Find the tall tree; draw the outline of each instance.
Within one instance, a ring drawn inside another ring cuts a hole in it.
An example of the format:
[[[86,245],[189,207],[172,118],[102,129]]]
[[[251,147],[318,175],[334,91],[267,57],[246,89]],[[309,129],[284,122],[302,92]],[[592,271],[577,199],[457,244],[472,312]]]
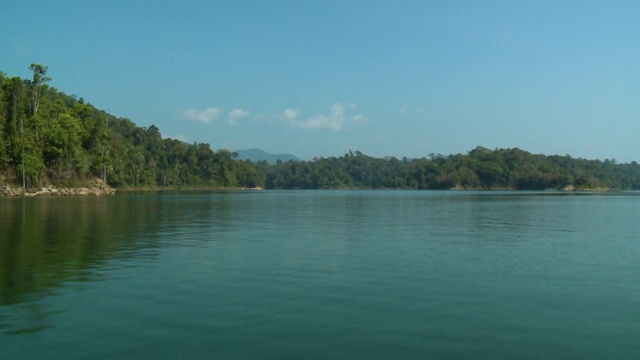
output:
[[[46,74],[48,67],[43,65],[32,63],[29,68],[33,73],[33,80],[31,81],[32,101],[32,114],[34,117],[37,113],[39,105],[39,100],[41,89],[41,85],[51,80]]]

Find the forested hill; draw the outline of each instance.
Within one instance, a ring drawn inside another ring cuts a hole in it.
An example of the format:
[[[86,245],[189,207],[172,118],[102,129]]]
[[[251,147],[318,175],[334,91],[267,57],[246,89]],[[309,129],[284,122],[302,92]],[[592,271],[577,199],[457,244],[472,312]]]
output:
[[[250,160],[253,162],[257,162],[261,160],[265,160],[268,164],[275,164],[278,160],[283,161],[287,161],[291,160],[300,161],[300,159],[294,155],[290,154],[274,154],[258,149],[248,149],[244,150],[235,150],[238,154],[238,159],[245,160]]]
[[[108,184],[117,188],[217,188],[318,189],[353,188],[434,189],[526,189],[531,190],[554,189],[640,189],[640,167],[637,163],[619,164],[614,160],[586,160],[569,156],[532,154],[516,148],[491,150],[479,146],[467,153],[446,156],[433,154],[419,159],[375,158],[356,151],[338,157],[316,158],[311,161],[279,161],[275,164],[236,160],[237,154],[228,150],[212,150],[209,144],[201,143],[188,144],[174,139],[163,138],[155,125],[145,128],[136,126],[131,120],[117,117],[96,108],[82,99],[64,94],[49,86],[46,66],[32,64],[33,78],[26,80],[0,73],[0,184],[22,184],[23,178],[27,187],[36,188],[47,185],[66,186],[79,186],[94,178],[106,179]]]
[[[257,165],[266,173],[266,188],[275,189],[358,188],[440,189],[507,189],[530,190],[562,189],[591,190],[622,189],[640,190],[640,166],[635,162],[628,164],[617,164],[615,160],[592,160],[578,159],[568,156],[532,154],[517,148],[492,150],[479,146],[467,153],[447,156],[433,154],[421,159],[374,158],[358,152],[350,152],[340,157],[322,158],[307,162],[279,162],[273,167],[261,162]]]
[[[131,120],[114,116],[96,108],[82,99],[64,94],[48,85],[47,67],[33,63],[30,68],[33,72],[33,79],[24,80],[18,77],[9,77],[0,71],[0,183],[22,183],[23,175],[28,188],[36,188],[51,184],[59,186],[79,186],[91,178],[105,178],[109,185],[117,188],[130,187],[193,187],[226,188],[263,186],[264,176],[251,162],[234,161],[234,153],[227,150],[212,151],[209,144],[201,143],[188,144],[174,139],[163,139],[158,128],[153,125],[147,128],[136,126]]]

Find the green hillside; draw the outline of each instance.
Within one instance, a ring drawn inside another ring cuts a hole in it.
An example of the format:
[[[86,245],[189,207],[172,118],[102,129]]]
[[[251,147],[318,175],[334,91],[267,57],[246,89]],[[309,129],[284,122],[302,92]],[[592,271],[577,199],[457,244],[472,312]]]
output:
[[[27,188],[40,188],[47,185],[64,186],[80,186],[92,178],[106,179],[107,183],[115,188],[166,187],[180,188],[187,187],[227,188],[263,186],[264,175],[248,162],[235,161],[233,152],[226,150],[213,151],[206,143],[187,144],[174,139],[163,139],[158,128],[153,125],[147,128],[137,126],[131,120],[114,116],[87,103],[81,98],[64,94],[49,85],[47,67],[35,64],[30,67],[33,72],[33,79],[23,79],[0,73],[0,183],[22,184],[23,179]]]
[[[307,162],[297,162],[291,161],[270,166],[264,163],[257,164],[266,174],[266,188],[275,189],[360,188],[429,189],[484,189],[543,190],[550,189],[599,190],[617,189],[636,190],[640,189],[640,165],[634,162],[630,164],[619,164],[614,160],[587,160],[568,156],[534,154],[516,148],[492,150],[479,146],[465,154],[447,155],[431,154],[420,159],[374,158],[357,151],[338,157],[322,158]]]

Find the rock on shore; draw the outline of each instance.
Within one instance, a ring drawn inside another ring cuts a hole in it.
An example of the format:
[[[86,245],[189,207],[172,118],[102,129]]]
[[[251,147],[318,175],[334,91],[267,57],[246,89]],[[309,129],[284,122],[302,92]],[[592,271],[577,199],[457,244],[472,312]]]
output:
[[[25,196],[96,196],[111,195],[115,194],[115,190],[109,186],[104,184],[102,180],[94,177],[88,187],[61,188],[53,186],[46,186],[38,190],[28,190]],[[23,189],[20,187],[9,185],[2,185],[0,188],[0,195],[5,196],[23,196]]]

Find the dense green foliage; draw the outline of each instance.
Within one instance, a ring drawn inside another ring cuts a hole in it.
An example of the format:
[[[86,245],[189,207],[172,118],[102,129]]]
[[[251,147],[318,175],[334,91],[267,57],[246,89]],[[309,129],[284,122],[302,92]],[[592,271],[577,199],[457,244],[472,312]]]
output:
[[[571,186],[577,189],[613,188],[622,189],[640,189],[640,166],[634,162],[630,164],[618,164],[613,160],[594,160],[576,159],[569,156],[548,156],[530,153],[516,148],[490,150],[482,147],[478,147],[468,153],[446,156],[432,154],[427,158],[416,159],[376,158],[370,157],[358,152],[350,152],[340,157],[322,158],[307,162],[280,162],[274,166],[258,163],[266,174],[266,188],[273,189],[369,188],[432,189],[450,189],[454,188],[475,189],[512,189],[529,190],[560,189]]]
[[[47,184],[74,185],[93,177],[105,178],[109,185],[120,188],[163,188],[205,187],[210,188],[262,187],[277,189],[391,188],[396,189],[561,189],[569,186],[579,189],[612,188],[621,189],[640,189],[640,166],[636,163],[618,164],[613,160],[587,160],[566,156],[533,154],[516,148],[491,150],[479,146],[468,153],[446,156],[433,154],[421,159],[374,158],[358,152],[350,152],[341,157],[317,158],[311,161],[279,161],[273,166],[262,160],[257,163],[235,160],[237,154],[227,150],[212,151],[209,144],[201,143],[188,144],[174,139],[163,139],[158,128],[153,125],[147,128],[138,127],[130,120],[116,117],[96,108],[77,97],[66,95],[47,85],[46,66],[32,64],[33,80],[10,78],[0,72],[0,182],[24,183],[28,186],[35,187]]]
[[[46,76],[47,67],[35,63],[29,68],[34,72],[33,80],[24,80],[17,77],[9,78],[0,72],[0,182],[20,183],[23,179],[27,187],[40,187],[47,184],[74,186],[92,177],[106,178],[107,183],[115,187],[205,187],[226,188],[263,186],[264,176],[252,163],[234,160],[235,154],[227,150],[213,151],[208,144],[187,144],[174,139],[163,139],[158,128],[153,125],[147,128],[138,127],[130,120],[116,117],[98,109],[78,98],[64,94],[45,84],[51,79]]]

